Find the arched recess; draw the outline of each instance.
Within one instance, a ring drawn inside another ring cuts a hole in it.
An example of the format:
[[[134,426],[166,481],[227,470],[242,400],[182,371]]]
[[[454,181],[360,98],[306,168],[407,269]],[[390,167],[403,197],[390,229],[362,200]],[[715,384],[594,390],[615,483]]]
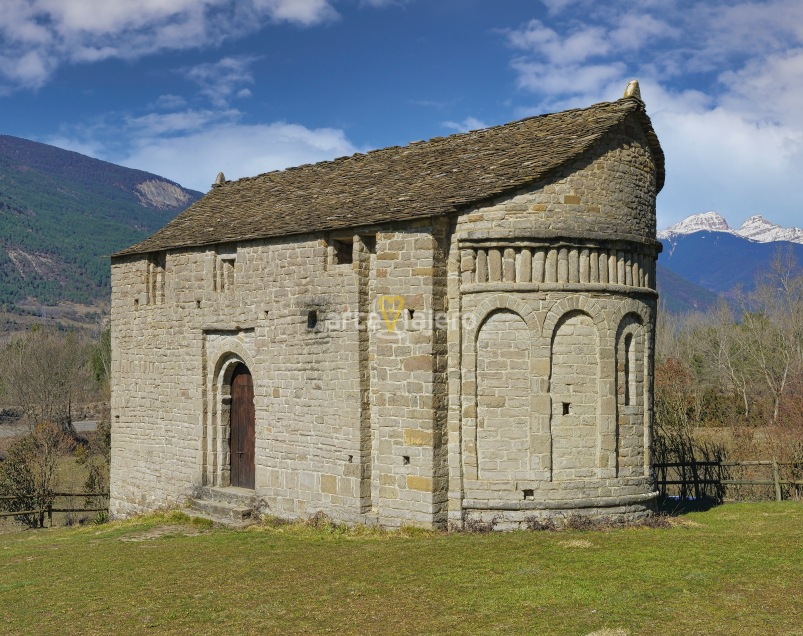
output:
[[[625,477],[642,475],[644,470],[645,410],[645,395],[648,385],[647,375],[646,332],[643,318],[638,312],[628,312],[619,320],[616,336],[616,397],[617,415],[616,460],[617,476]]]
[[[531,344],[540,332],[540,326],[535,307],[525,299],[509,293],[498,293],[487,297],[469,314],[470,318],[462,320],[461,375],[461,409],[461,457],[464,479],[471,480],[478,480],[477,429],[477,351],[478,337],[481,329],[492,315],[498,311],[513,313],[526,324]],[[537,374],[533,371],[534,357],[531,348],[530,355],[530,394],[534,394],[538,379]],[[539,466],[544,460],[539,456],[535,456],[534,462]],[[548,451],[536,450],[537,454],[541,455]]]
[[[559,321],[568,313],[575,311],[579,311],[588,315],[594,324],[599,334],[604,333],[608,328],[603,311],[599,304],[592,299],[585,296],[578,295],[574,295],[565,298],[554,304],[544,319],[543,328],[543,333],[544,337],[553,338],[555,329]]]
[[[611,329],[618,329],[621,322],[626,314],[637,314],[640,318],[642,324],[647,332],[652,331],[653,325],[653,311],[648,305],[644,303],[631,298],[627,298],[621,302],[613,313],[610,319],[610,323]]]
[[[640,429],[642,433],[642,438],[637,445],[640,449],[642,464],[640,468],[634,465],[629,469],[628,474],[643,476],[649,475],[651,471],[652,424],[653,414],[653,391],[655,320],[655,302],[639,300],[634,298],[627,298],[621,302],[611,316],[610,325],[618,333],[625,318],[629,313],[640,317],[643,348],[638,358],[643,361],[643,386],[641,398],[637,401],[640,408]],[[614,347],[618,348],[618,338],[614,337]]]
[[[550,391],[552,402],[552,480],[581,479],[597,478],[599,465],[600,403],[600,352],[598,328],[591,316],[582,310],[574,309],[566,313],[557,321],[552,335]]]
[[[464,341],[468,343],[475,343],[479,329],[491,314],[499,310],[508,310],[519,315],[527,325],[531,332],[537,335],[541,333],[541,327],[534,307],[525,299],[509,293],[499,293],[484,299],[472,313],[472,319],[465,322],[466,329]]]
[[[207,357],[211,363],[207,389],[206,443],[205,447],[206,485],[225,487],[231,485],[231,458],[229,445],[231,428],[231,389],[232,375],[239,364],[244,364],[253,374],[255,367],[252,357],[241,343],[235,337],[226,337]]]
[[[530,359],[531,337],[529,328],[520,315],[508,310],[496,310],[485,319],[477,334],[477,361],[476,365],[477,383],[477,441],[478,475],[481,480],[507,481],[528,479],[530,475],[530,439],[531,433],[530,414]]]

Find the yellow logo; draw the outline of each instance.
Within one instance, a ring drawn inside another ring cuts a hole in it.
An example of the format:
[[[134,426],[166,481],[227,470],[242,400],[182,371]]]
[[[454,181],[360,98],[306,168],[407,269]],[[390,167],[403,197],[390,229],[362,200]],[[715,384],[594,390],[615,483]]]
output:
[[[381,296],[378,300],[379,307],[389,331],[394,332],[396,324],[401,314],[404,304],[404,299],[400,296]]]

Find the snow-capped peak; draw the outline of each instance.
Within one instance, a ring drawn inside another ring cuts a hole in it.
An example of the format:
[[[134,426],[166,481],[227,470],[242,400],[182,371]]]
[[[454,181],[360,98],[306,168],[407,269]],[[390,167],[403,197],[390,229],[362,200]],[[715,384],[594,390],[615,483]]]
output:
[[[733,234],[752,241],[763,242],[785,241],[803,243],[803,230],[795,227],[785,228],[774,224],[759,215],[755,215],[747,219],[738,230],[731,228],[724,217],[713,211],[693,215],[666,229],[657,233],[657,239],[670,240],[677,236],[689,234],[700,231],[721,232]]]
[[[697,214],[691,216],[678,223],[673,225],[666,229],[657,233],[657,239],[671,239],[673,236],[689,234],[700,231],[734,232],[729,226],[725,218],[713,211],[708,212]]]
[[[803,243],[803,230],[795,227],[789,228],[784,228],[779,225],[776,225],[765,219],[760,215],[754,215],[746,220],[742,225],[735,233],[743,237],[760,242],[787,241],[799,243]]]

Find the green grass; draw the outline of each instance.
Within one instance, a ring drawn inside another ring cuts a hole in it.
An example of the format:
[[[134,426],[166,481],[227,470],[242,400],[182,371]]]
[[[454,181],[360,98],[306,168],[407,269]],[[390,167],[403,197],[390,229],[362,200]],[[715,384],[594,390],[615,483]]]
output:
[[[386,534],[368,530],[316,529],[298,525],[243,531],[210,528],[191,523],[184,515],[156,516],[88,528],[50,530],[0,535],[0,632],[8,634],[405,634],[500,634],[583,635],[606,629],[635,634],[762,634],[803,635],[803,505],[787,502],[729,505],[683,517],[684,524],[670,529],[634,529],[477,535],[416,532]]]

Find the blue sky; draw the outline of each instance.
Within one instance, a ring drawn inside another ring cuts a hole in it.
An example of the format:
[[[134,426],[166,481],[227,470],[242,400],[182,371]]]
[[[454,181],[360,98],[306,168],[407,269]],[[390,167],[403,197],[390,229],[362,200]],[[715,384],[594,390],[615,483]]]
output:
[[[736,226],[755,213],[786,226],[803,223],[803,0],[781,0],[772,2],[643,0],[616,1],[562,0],[62,0],[4,0],[0,18],[0,132],[41,141],[168,177],[186,186],[206,191],[219,170],[232,178],[506,122],[532,115],[619,98],[630,79],[639,78],[647,107],[667,155],[667,183],[658,200],[659,228],[692,214],[715,209]]]

